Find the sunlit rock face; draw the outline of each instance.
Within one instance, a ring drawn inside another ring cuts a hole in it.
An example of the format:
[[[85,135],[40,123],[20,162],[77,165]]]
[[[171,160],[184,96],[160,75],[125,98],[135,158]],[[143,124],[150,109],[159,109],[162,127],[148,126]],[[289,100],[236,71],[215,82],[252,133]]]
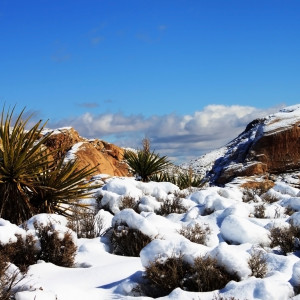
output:
[[[283,173],[293,171],[300,168],[300,105],[295,105],[281,110],[277,113],[269,116],[265,118],[252,121],[240,135],[226,146],[222,156],[216,159],[212,168],[208,175],[213,182],[220,184],[226,183],[239,176],[246,176],[259,175],[269,173]]]
[[[65,156],[65,160],[77,159],[79,163],[79,168],[87,166],[91,167],[91,168],[96,166],[97,170],[96,173],[101,173],[116,176],[128,176],[128,167],[123,161],[124,149],[101,140],[95,139],[89,140],[80,136],[77,131],[70,127],[55,129],[45,144],[48,147],[50,151],[57,150],[53,156],[56,159],[61,156]]]

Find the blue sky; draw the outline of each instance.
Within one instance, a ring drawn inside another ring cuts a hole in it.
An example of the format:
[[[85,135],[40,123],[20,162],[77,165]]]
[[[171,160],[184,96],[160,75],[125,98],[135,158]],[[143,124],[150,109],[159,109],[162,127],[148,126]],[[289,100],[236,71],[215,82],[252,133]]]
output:
[[[120,145],[135,147],[142,136],[146,135],[152,139],[154,148],[178,161],[197,156],[227,142],[242,130],[249,121],[276,110],[283,105],[292,105],[300,102],[300,0],[271,1],[259,0],[218,1],[186,0],[38,0],[0,0],[0,102],[35,111],[38,118],[50,119],[49,126],[74,126],[83,136],[102,138]]]

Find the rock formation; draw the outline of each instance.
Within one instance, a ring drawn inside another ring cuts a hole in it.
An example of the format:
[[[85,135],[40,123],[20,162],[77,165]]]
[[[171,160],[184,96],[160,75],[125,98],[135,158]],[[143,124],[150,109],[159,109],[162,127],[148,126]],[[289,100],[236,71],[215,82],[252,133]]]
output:
[[[67,160],[76,158],[79,163],[79,168],[87,166],[91,167],[97,166],[97,173],[107,174],[114,176],[128,176],[128,168],[126,164],[123,160],[124,149],[112,144],[96,139],[89,140],[80,136],[77,131],[69,127],[63,128],[54,130],[45,145],[51,151],[59,149],[54,155],[54,159],[57,159],[58,157],[65,156]]]
[[[213,152],[210,156],[214,158],[211,169],[207,175],[213,183],[224,184],[239,176],[247,176],[267,174],[284,173],[300,169],[300,105],[295,105],[281,110],[277,113],[273,114],[262,119],[258,119],[251,122],[241,134],[235,139],[224,147],[214,152],[221,154],[216,158]],[[207,155],[197,160],[198,164],[207,159]]]

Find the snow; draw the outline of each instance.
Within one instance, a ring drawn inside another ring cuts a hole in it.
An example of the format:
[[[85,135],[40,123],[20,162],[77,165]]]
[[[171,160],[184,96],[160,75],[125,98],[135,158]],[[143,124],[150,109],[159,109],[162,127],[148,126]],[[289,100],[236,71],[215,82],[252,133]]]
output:
[[[71,149],[67,152],[65,157],[64,159],[64,163],[69,163],[67,162],[74,161],[76,158],[76,152],[81,148],[84,143],[85,142],[79,142],[75,144],[74,144]]]
[[[237,274],[241,281],[231,281],[221,290],[200,293],[184,291],[178,288],[160,299],[185,299],[190,300],[195,299],[212,300],[219,292],[222,297],[253,300],[262,299],[288,299],[294,296],[293,287],[300,284],[300,261],[298,252],[290,253],[286,256],[280,255],[277,250],[270,248],[270,229],[275,226],[284,227],[291,221],[296,225],[300,225],[300,217],[299,190],[279,180],[269,192],[276,195],[277,202],[265,203],[266,211],[266,219],[256,218],[253,214],[256,205],[261,204],[263,197],[258,197],[258,202],[243,202],[242,190],[237,183],[228,184],[223,187],[208,187],[188,192],[182,198],[187,211],[181,214],[171,214],[163,217],[154,213],[165,199],[173,199],[178,196],[178,187],[170,183],[140,182],[132,178],[122,178],[114,177],[107,180],[103,187],[97,189],[95,194],[103,196],[102,201],[112,212],[101,209],[95,217],[101,219],[104,232],[112,226],[121,226],[124,222],[131,228],[139,230],[154,239],[141,250],[139,257],[119,256],[111,253],[109,237],[104,236],[91,239],[77,238],[73,232],[74,240],[78,248],[74,268],[61,267],[41,261],[30,267],[26,276],[19,284],[25,289],[17,293],[16,300],[31,300],[128,299],[153,299],[145,296],[134,296],[133,290],[141,279],[147,266],[157,259],[162,262],[171,256],[183,255],[183,259],[192,265],[195,258],[209,256],[214,258],[230,272]],[[51,214],[39,214],[27,221],[23,228],[0,218],[0,241],[2,245],[15,240],[17,233],[23,237],[35,232],[34,224],[50,225],[62,235],[69,231],[67,218]],[[254,278],[247,262],[254,248],[263,252],[267,265],[267,273],[265,278]],[[191,227],[197,224],[211,228],[204,245],[195,243],[178,233],[183,226]],[[124,196],[129,196],[139,203],[140,214],[130,208],[120,210],[120,202]],[[285,215],[284,208],[291,205],[296,211],[291,217]],[[100,180],[103,176],[94,176],[94,180]],[[275,216],[275,210],[280,212]]]

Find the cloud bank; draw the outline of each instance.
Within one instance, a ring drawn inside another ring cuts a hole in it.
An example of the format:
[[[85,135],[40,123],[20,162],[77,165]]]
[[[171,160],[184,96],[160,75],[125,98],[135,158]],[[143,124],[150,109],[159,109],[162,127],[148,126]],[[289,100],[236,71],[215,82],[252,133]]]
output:
[[[150,139],[152,148],[163,155],[167,155],[177,163],[187,161],[224,145],[230,141],[243,131],[248,123],[257,118],[263,117],[277,111],[283,106],[272,107],[264,110],[249,106],[243,106],[235,105],[231,106],[217,105],[210,105],[205,107],[200,111],[196,111],[190,115],[183,115],[171,114],[160,116],[155,115],[147,117],[140,115],[125,115],[121,113],[108,113],[96,115],[88,112],[74,119],[66,119],[49,125],[54,128],[65,126],[72,126],[83,136],[89,138],[99,138],[116,144],[123,147],[141,148],[141,139],[146,136]]]

